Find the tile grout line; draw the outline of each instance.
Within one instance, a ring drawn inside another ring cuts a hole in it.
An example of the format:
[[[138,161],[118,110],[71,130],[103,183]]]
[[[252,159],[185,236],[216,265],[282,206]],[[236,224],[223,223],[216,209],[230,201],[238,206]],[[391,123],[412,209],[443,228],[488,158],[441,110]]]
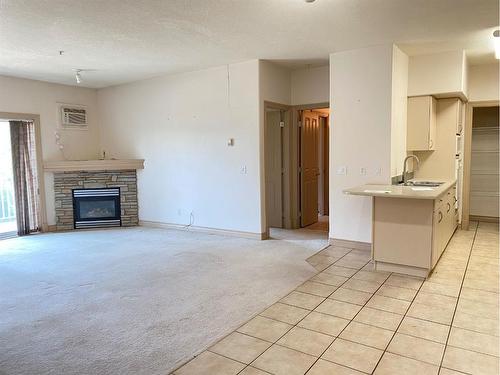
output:
[[[474,235],[471,243],[465,269],[463,274],[458,296],[457,299],[450,324],[450,329],[448,333],[444,349],[441,358],[438,374],[440,373],[443,366],[444,359],[448,345],[449,340],[453,326],[453,323],[460,300],[460,297],[467,272],[469,267],[469,263],[471,258],[475,240],[476,238],[479,225],[477,225],[474,231]]]
[[[175,372],[179,370],[193,360],[202,354],[203,352],[208,351],[215,354],[220,355],[209,350],[212,347],[226,338],[233,333],[236,332],[241,333],[237,330],[242,327],[250,321],[259,316],[268,319],[274,320],[274,321],[291,325],[290,323],[283,322],[278,320],[259,315],[264,311],[273,305],[277,303],[282,299],[291,293],[292,291],[279,298],[279,300],[253,316],[222,337],[200,352],[184,362],[169,373],[171,375],[175,375]],[[314,268],[307,260],[323,251],[332,246],[333,245],[327,244],[326,246],[320,249],[314,254],[303,261],[308,262],[317,272],[311,278],[319,274],[324,271],[319,271]],[[292,327],[288,330],[274,342],[267,341],[247,334],[246,335],[250,337],[259,339],[271,343],[271,346],[262,353],[261,355],[265,352],[274,344],[293,328],[296,325],[292,325]],[[339,258],[335,260],[333,264],[341,259],[355,249],[351,249]],[[238,374],[251,365],[246,365]],[[304,281],[301,285],[305,282],[311,280],[309,279]],[[310,314],[308,313],[306,316]],[[225,357],[229,359],[231,358]]]
[[[407,316],[407,314],[415,300],[423,285],[425,281],[425,278],[424,280],[419,287],[412,300],[406,310],[401,320],[395,329],[394,332],[389,341],[386,345],[384,350],[382,354],[376,364],[371,373],[373,374],[376,370],[385,354],[387,353],[387,350],[392,341],[398,332],[399,329],[402,323]],[[413,358],[409,358],[414,360],[416,360]],[[402,356],[408,358],[410,357]]]
[[[250,365],[253,363],[260,357],[270,349],[273,345],[277,345],[282,346],[276,343],[295,327],[297,327],[298,322],[299,323],[313,312],[315,310],[310,310],[307,314],[296,323],[275,341],[272,345],[259,355],[248,365],[236,374],[240,374],[243,370],[244,371],[246,367],[254,367],[259,369],[260,371],[260,368]],[[351,250],[338,259],[333,263],[329,266],[327,268],[334,264],[343,258],[347,255],[351,253],[354,249],[351,249]],[[319,271],[313,276],[311,278],[325,271],[323,270],[324,271]],[[336,288],[329,296],[335,292],[343,283],[340,286],[336,287]],[[331,245],[330,245],[319,251],[322,251],[331,246],[334,247]],[[279,302],[279,300],[272,305],[268,307],[270,307]],[[255,316],[263,316],[260,313]],[[245,325],[248,321],[241,325],[240,327]],[[283,322],[279,321],[279,322],[289,324],[290,326],[290,323]],[[346,283],[349,278],[343,282]],[[286,295],[293,293],[291,292]],[[261,313],[265,311],[264,309]],[[273,319],[274,320],[278,321],[279,320]],[[368,261],[366,264],[370,262]],[[294,350],[296,349],[292,349],[290,350]],[[305,280],[308,281],[310,280]],[[327,285],[329,284],[324,284]],[[270,319],[272,318],[267,318]],[[289,349],[291,348],[286,348]]]
[[[321,354],[306,371],[305,374],[307,374],[316,363],[321,359],[333,363],[340,365],[340,364],[323,359],[322,357],[325,353],[333,344],[340,336],[349,325],[356,317],[359,313],[366,305],[392,274],[393,273],[389,273],[389,274],[379,287],[373,292],[371,297],[363,304],[358,312],[351,318],[347,324],[338,334],[332,342]],[[370,260],[354,274],[350,277],[344,283],[348,281],[360,271],[368,264],[372,262]],[[359,370],[343,365],[341,366],[358,371]]]

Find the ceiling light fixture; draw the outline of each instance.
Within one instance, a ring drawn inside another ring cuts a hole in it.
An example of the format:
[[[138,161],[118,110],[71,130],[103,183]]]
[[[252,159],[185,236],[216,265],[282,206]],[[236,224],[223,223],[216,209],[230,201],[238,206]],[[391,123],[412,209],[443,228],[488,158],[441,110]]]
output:
[[[315,2],[315,0],[303,0],[307,3],[311,3]]]
[[[495,30],[493,33],[494,39],[495,55],[496,59],[500,59],[500,30]]]

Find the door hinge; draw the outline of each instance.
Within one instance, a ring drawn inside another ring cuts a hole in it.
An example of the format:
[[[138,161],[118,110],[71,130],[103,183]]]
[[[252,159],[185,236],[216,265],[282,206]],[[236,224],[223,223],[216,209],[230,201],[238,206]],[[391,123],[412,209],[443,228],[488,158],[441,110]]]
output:
[[[298,123],[298,127],[301,128],[302,127],[302,123],[300,120]]]
[[[283,128],[285,127],[285,122],[284,121],[280,121],[280,127]]]
[[[302,217],[302,214],[299,210],[298,215],[300,217]]]
[[[299,167],[298,170],[300,174],[302,171],[302,167]]]

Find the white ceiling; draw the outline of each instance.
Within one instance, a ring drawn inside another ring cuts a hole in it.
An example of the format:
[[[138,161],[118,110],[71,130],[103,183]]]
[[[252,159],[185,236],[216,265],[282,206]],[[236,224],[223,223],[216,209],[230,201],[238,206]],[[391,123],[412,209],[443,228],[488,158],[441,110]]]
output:
[[[465,48],[474,63],[493,62],[492,32],[498,24],[499,0],[317,0],[313,3],[307,3],[303,0],[60,0],[0,0],[0,74],[22,77],[75,85],[73,68],[96,70],[83,73],[83,87],[103,87],[169,73],[193,70],[251,59],[269,59],[293,68],[326,63],[331,52],[396,41],[409,55]],[[66,51],[61,57],[58,50]]]

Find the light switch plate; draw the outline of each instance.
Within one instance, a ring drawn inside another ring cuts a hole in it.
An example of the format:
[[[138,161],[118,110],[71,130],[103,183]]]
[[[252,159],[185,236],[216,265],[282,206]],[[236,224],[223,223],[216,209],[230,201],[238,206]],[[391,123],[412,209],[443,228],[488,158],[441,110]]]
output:
[[[347,167],[345,166],[339,166],[337,169],[336,174],[339,175],[347,175]]]

